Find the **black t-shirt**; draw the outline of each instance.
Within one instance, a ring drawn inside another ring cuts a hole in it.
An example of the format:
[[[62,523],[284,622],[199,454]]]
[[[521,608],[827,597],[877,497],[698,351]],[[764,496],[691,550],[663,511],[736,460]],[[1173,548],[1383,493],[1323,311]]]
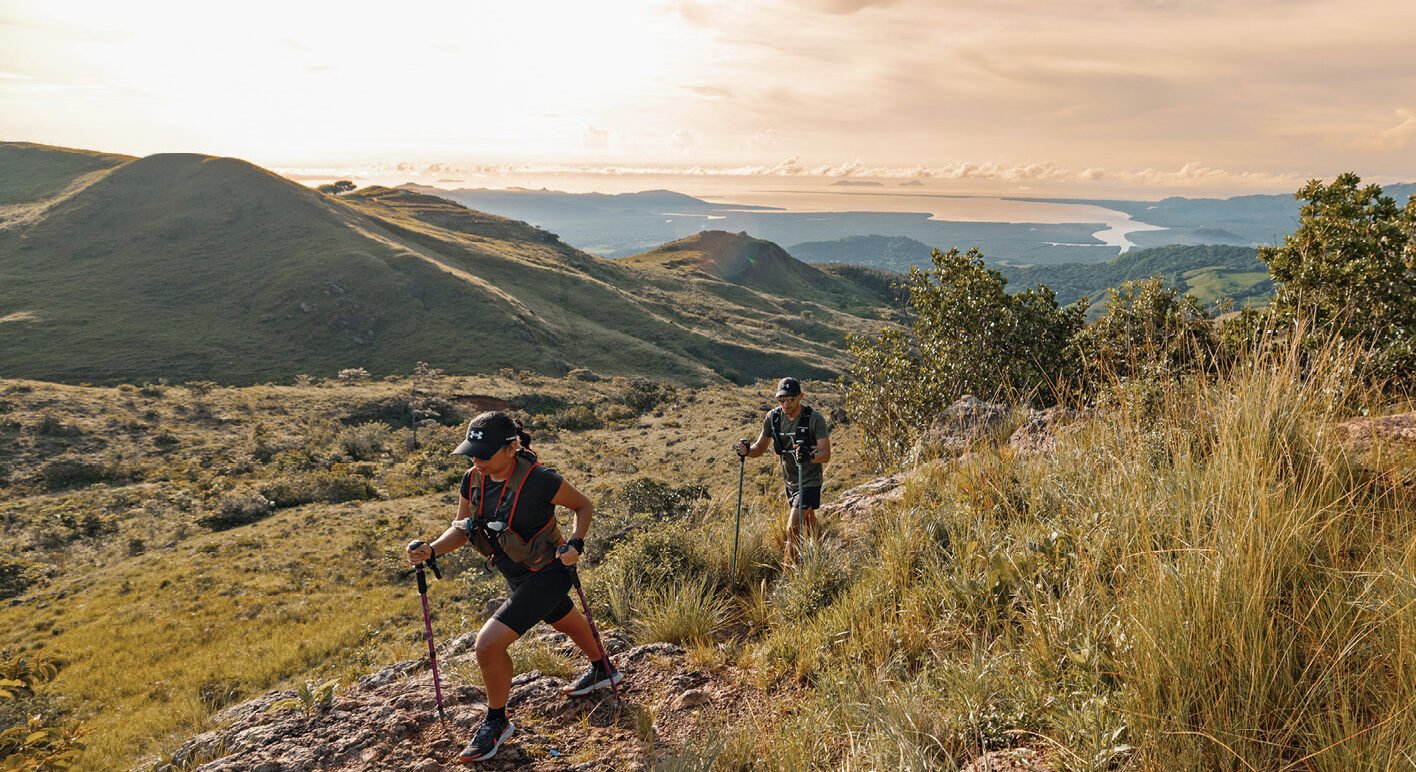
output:
[[[511,528],[524,539],[529,540],[554,517],[555,507],[552,501],[564,480],[557,472],[544,466],[537,466],[527,475],[511,519]],[[503,496],[516,496],[516,489],[508,489],[507,482],[496,481],[484,476],[480,512],[471,512],[471,520],[493,519]],[[494,539],[492,563],[508,578],[532,573],[523,566],[509,559]],[[460,492],[463,498],[471,499],[470,492],[473,469],[464,474],[460,484]],[[555,567],[560,562],[554,559],[548,567]]]

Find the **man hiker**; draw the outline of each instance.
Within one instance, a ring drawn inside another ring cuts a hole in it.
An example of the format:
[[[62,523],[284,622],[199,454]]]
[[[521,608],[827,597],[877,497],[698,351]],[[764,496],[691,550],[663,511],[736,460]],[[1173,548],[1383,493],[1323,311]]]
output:
[[[804,534],[810,536],[816,532],[816,510],[820,505],[823,477],[822,466],[830,460],[829,424],[822,414],[803,404],[803,394],[800,382],[796,378],[784,377],[779,381],[776,394],[779,405],[765,416],[762,430],[754,443],[742,438],[733,447],[740,457],[758,457],[771,448],[779,456],[785,481],[789,508],[784,556],[784,565],[794,564],[798,551],[798,541]]]
[[[474,649],[486,691],[487,717],[459,757],[464,763],[492,758],[515,728],[505,712],[514,668],[506,649],[540,620],[570,637],[592,663],[586,673],[562,691],[570,696],[580,696],[618,683],[623,676],[603,659],[587,618],[575,608],[568,594],[574,581],[573,568],[585,551],[584,541],[594,512],[591,501],[554,471],[539,464],[529,447],[532,439],[519,422],[503,412],[484,412],[470,421],[465,440],[453,452],[470,457],[472,466],[461,479],[457,520],[431,543],[414,542],[407,548],[407,560],[415,565],[470,543],[506,578],[510,597],[479,630]],[[570,539],[564,539],[554,515],[557,505],[574,511],[574,526]]]

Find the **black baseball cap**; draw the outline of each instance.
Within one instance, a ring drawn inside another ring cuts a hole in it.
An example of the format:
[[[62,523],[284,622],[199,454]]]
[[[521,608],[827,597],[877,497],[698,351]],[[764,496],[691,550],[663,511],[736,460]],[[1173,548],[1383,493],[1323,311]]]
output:
[[[513,419],[502,413],[493,412],[480,415],[471,420],[467,428],[464,441],[454,449],[453,454],[485,459],[489,458],[498,451],[519,437],[519,429]]]
[[[798,395],[802,393],[800,382],[796,379],[791,377],[784,377],[779,381],[776,393],[776,397],[786,397]]]

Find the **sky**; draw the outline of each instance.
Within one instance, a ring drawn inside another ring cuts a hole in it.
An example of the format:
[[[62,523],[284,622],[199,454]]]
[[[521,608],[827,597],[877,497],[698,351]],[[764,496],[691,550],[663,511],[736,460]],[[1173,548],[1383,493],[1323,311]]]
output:
[[[663,0],[333,2],[294,0],[231,3],[58,0],[0,0],[0,138],[139,155],[177,151],[236,156],[283,171],[408,170],[456,176],[512,170],[794,177],[817,175],[893,178],[1021,190],[1129,190],[1160,193],[1291,192],[1303,181],[1351,170],[1373,182],[1416,181],[1416,1],[1391,0],[781,0],[775,2]]]

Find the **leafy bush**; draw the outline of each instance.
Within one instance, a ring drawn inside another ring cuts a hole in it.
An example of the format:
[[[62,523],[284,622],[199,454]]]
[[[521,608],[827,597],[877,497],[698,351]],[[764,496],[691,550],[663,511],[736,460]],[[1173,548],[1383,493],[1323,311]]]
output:
[[[0,556],[0,600],[11,598],[22,594],[41,578],[39,572],[34,564],[21,558]]]
[[[276,509],[273,502],[254,490],[245,490],[226,495],[222,498],[215,511],[199,518],[198,524],[211,530],[224,530],[256,522],[270,515]]]
[[[667,587],[678,578],[698,575],[706,569],[708,561],[699,548],[699,541],[682,526],[666,524],[636,531],[616,547],[595,571],[595,582],[606,590],[597,594],[597,601],[614,619],[623,624],[634,620],[647,593]]]
[[[61,722],[52,715],[52,711],[35,709],[42,700],[37,693],[38,686],[53,679],[58,669],[46,660],[6,652],[0,660],[0,757],[6,770],[60,770],[72,768],[85,746],[81,740],[85,732],[78,724]]]
[[[358,404],[340,419],[342,423],[353,425],[380,422],[393,427],[408,427],[412,416],[412,401],[409,396],[397,395],[369,401]],[[432,419],[445,426],[455,425],[461,422],[461,415],[456,406],[448,401],[420,392],[417,397],[417,408],[419,420]]]
[[[367,382],[370,377],[370,373],[365,369],[360,367],[358,368],[348,368],[340,370],[337,376],[341,382],[350,383],[360,383]]]
[[[293,475],[270,481],[260,487],[260,495],[272,502],[277,509],[314,502],[337,503],[377,498],[378,492],[372,481],[363,476],[351,472],[348,465],[336,464],[331,469]]]
[[[1359,176],[1345,172],[1328,185],[1313,179],[1294,195],[1303,201],[1298,228],[1277,247],[1259,247],[1259,258],[1267,264],[1276,289],[1270,309],[1273,323],[1282,328],[1308,333],[1309,340],[1322,341],[1332,335],[1373,349],[1367,368],[1380,375],[1407,381],[1416,373],[1416,266],[1416,194],[1401,208],[1376,185],[1361,186]]]
[[[519,409],[530,416],[537,416],[553,414],[563,410],[569,406],[568,402],[562,398],[533,392],[513,397],[510,401]]]
[[[87,486],[113,480],[115,476],[110,468],[103,464],[72,458],[61,457],[50,461],[41,466],[39,474],[42,483],[47,490],[56,491]]]
[[[661,481],[646,477],[639,477],[607,496],[604,502],[606,508],[621,508],[629,514],[650,514],[659,519],[670,519],[684,516],[688,513],[694,502],[710,498],[706,486],[699,485],[673,486]]]
[[[346,457],[356,461],[366,461],[375,459],[384,453],[391,436],[390,428],[384,424],[371,422],[343,429],[336,437],[336,443]]]
[[[1218,347],[1217,336],[1209,316],[1193,296],[1180,296],[1176,289],[1165,287],[1159,277],[1140,281],[1126,281],[1117,289],[1110,289],[1106,313],[1076,334],[1074,341],[1084,365],[1087,383],[1091,385],[1108,380],[1168,381],[1205,367],[1213,360]]]
[[[1003,275],[985,267],[982,254],[974,248],[965,255],[954,249],[946,253],[934,250],[931,269],[912,268],[906,283],[911,321],[910,330],[888,329],[876,338],[851,336],[847,342],[854,361],[848,371],[846,401],[853,420],[861,422],[867,450],[883,466],[908,450],[920,428],[929,426],[937,413],[967,393],[988,400],[1006,393],[1044,404],[1052,402],[1075,366],[1069,341],[1083,325],[1085,302],[1062,310],[1052,292],[1044,286],[1009,295]]]
[[[645,379],[632,379],[626,388],[618,397],[618,401],[640,414],[648,412],[662,404],[673,400],[677,395],[677,391],[674,386]]]
[[[550,425],[554,428],[570,431],[578,431],[602,428],[605,422],[597,415],[591,407],[584,405],[576,405],[555,414],[550,421]]]

